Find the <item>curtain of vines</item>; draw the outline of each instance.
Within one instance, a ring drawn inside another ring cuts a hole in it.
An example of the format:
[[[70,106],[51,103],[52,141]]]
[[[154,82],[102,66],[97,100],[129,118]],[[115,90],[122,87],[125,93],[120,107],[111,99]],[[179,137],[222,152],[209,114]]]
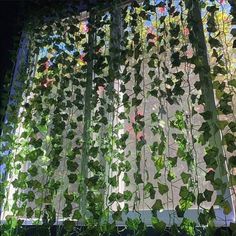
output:
[[[234,212],[233,205],[236,159],[235,89],[236,89],[234,52],[236,45],[234,24],[236,24],[236,5],[234,1],[214,0],[206,1],[184,0],[153,1],[145,0],[124,5],[119,1],[114,1],[106,10],[102,5],[85,12],[64,18],[60,18],[28,28],[29,52],[28,63],[23,64],[17,80],[22,86],[13,94],[9,105],[1,139],[1,205],[2,235],[24,235],[25,231],[24,224],[32,224],[36,232],[40,229],[50,236],[50,226],[57,225],[57,235],[93,235],[114,234],[126,228],[134,235],[145,235],[146,229],[150,226],[160,233],[167,231],[172,235],[184,233],[188,235],[201,235],[203,227],[207,235],[213,235],[217,226],[230,226],[234,230]]]

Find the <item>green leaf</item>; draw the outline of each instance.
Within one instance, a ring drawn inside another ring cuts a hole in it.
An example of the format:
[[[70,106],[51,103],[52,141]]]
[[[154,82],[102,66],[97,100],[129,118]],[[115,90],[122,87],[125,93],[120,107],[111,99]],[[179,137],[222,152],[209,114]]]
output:
[[[133,87],[133,90],[136,95],[138,95],[142,90],[142,88],[138,85],[137,85]]]
[[[106,117],[102,117],[99,121],[101,123],[105,125],[109,124],[108,123],[108,121]]]
[[[68,170],[73,172],[76,171],[79,166],[77,162],[69,160],[67,160],[67,168]]]
[[[236,137],[232,134],[230,133],[228,133],[224,135],[223,139],[225,144],[229,146],[232,145],[236,146],[235,145]]]
[[[164,209],[162,202],[160,199],[157,199],[155,203],[153,204],[152,209],[154,212],[159,211]]]
[[[197,205],[200,206],[200,205],[204,200],[205,202],[205,198],[203,194],[204,193],[199,193],[197,196]]]
[[[142,176],[140,173],[134,173],[134,177],[135,181],[136,184],[140,184],[143,183]]]
[[[153,78],[155,74],[155,72],[150,70],[148,73],[148,75],[151,77],[149,78]]]
[[[81,215],[80,211],[79,210],[75,210],[73,214],[72,219],[80,220],[82,216]]]
[[[172,124],[174,128],[178,128],[180,130],[184,129],[186,125],[185,123],[185,119],[184,114],[183,112],[177,110],[175,114],[175,120],[172,122],[170,123]]]
[[[112,176],[114,177],[109,177],[108,180],[108,182],[111,186],[116,187],[118,186],[117,176]]]
[[[153,226],[155,230],[159,233],[164,233],[164,232],[166,228],[166,224],[162,221],[160,220],[156,217],[152,217],[151,220]]]
[[[124,191],[123,195],[124,193],[124,200],[129,201],[131,200],[133,195],[131,191],[127,190],[125,191]]]
[[[142,99],[138,99],[134,97],[133,99],[132,97],[132,106],[138,106],[142,103]]]
[[[217,123],[218,128],[222,130],[228,125],[228,121],[223,120],[221,121],[218,120]]]
[[[185,209],[182,209],[178,204],[175,208],[175,209],[177,216],[182,218],[183,216],[184,218]]]
[[[181,178],[184,184],[187,184],[188,182],[191,178],[191,174],[190,174],[183,172],[181,174]]]
[[[221,178],[216,178],[213,183],[212,183],[215,190],[222,190],[224,192],[226,187],[226,183],[223,182]]]
[[[29,188],[38,189],[39,189],[43,186],[42,185],[38,180],[30,180],[26,182],[28,183],[27,184]]]
[[[175,157],[168,157],[168,162],[170,163],[171,167],[175,167],[177,164],[177,159],[179,158]]]
[[[138,227],[140,223],[140,219],[135,218],[135,219],[128,218],[126,222],[127,228],[134,231],[137,231]]]
[[[180,53],[179,52],[176,52],[172,53],[171,57],[172,67],[176,67],[180,66],[181,63],[180,58]]]
[[[179,195],[183,200],[185,200],[189,201],[193,203],[195,200],[196,199],[194,194],[188,190],[189,189],[185,186],[181,186],[180,190]]]
[[[144,187],[145,194],[146,193],[148,193],[151,199],[154,199],[155,198],[155,194],[156,192],[153,186],[153,184],[148,182]]]
[[[127,116],[125,112],[120,112],[118,118],[121,119],[127,119]]]
[[[228,126],[229,126],[229,127],[232,132],[236,132],[236,122],[230,122]]]
[[[69,183],[75,183],[77,179],[77,175],[75,174],[70,174],[68,175]]]
[[[26,214],[27,218],[31,218],[33,216],[34,212],[32,208],[31,207],[27,207],[26,210]]]
[[[62,211],[63,215],[63,217],[69,217],[71,215],[72,211],[72,207],[71,203],[67,203],[67,204]]]
[[[219,151],[220,150],[216,147],[211,147],[207,149],[206,150],[206,155],[204,157],[204,161],[206,162],[207,168],[211,168],[216,169],[218,165],[217,162],[217,158]]]
[[[71,141],[75,136],[75,131],[73,130],[69,130],[69,132],[67,134],[66,138],[70,139]]]
[[[155,60],[154,59],[150,59],[150,61],[148,63],[149,68],[155,68],[156,67],[155,64]]]
[[[85,180],[85,184],[89,187],[93,187],[97,185],[99,182],[99,175],[95,175],[89,178],[86,178]]]
[[[159,121],[158,116],[159,115],[155,113],[151,113],[151,121],[154,122],[158,122]]]
[[[236,88],[236,79],[232,79],[234,80],[230,80],[228,83],[228,85],[232,86]]]
[[[126,186],[129,186],[130,182],[130,179],[127,173],[124,173],[124,176],[122,180],[125,182]]]
[[[31,202],[35,199],[35,195],[33,191],[29,191],[27,195],[28,195],[28,201]]]
[[[236,38],[233,43],[233,48],[236,48]]]
[[[40,209],[35,209],[35,216],[36,218],[40,218],[42,213]]]
[[[73,201],[74,199],[74,195],[72,194],[68,194],[68,189],[66,189],[65,193],[64,191],[64,196],[66,200],[67,203],[69,203]]]
[[[92,157],[96,157],[98,155],[99,151],[99,147],[98,146],[94,146],[90,148],[89,153]]]
[[[201,225],[207,225],[208,221],[208,218],[206,214],[201,212],[200,213],[198,217],[198,220]]]
[[[236,156],[231,156],[228,161],[229,163],[230,168],[235,168],[236,166]]]
[[[177,82],[179,83],[176,83],[172,91],[172,92],[175,96],[179,96],[184,95],[185,91],[182,87],[182,86],[181,82]]]
[[[180,226],[181,229],[189,236],[195,236],[195,231],[196,223],[193,221],[189,219],[185,218],[184,218]]]
[[[65,220],[63,225],[64,225],[65,230],[68,232],[74,231],[73,230],[75,226],[75,222],[74,221],[66,220]]]
[[[129,101],[129,97],[126,93],[125,95],[124,93],[122,103],[127,103],[125,102]]]
[[[32,145],[36,148],[40,148],[42,145],[42,140],[41,139],[37,139],[39,140],[32,139]]]
[[[42,58],[38,60],[38,64],[43,64],[49,60],[47,57],[42,57]]]
[[[211,170],[207,172],[205,178],[206,181],[214,182],[215,172],[216,171]]]
[[[232,232],[236,232],[236,223],[230,222],[230,228]]]
[[[209,202],[211,202],[213,193],[214,192],[207,189],[205,189],[204,194],[203,192],[205,199]]]
[[[122,221],[122,211],[115,211],[117,212],[113,212],[112,217],[113,220],[116,221]]]
[[[176,176],[173,170],[170,170],[168,171],[167,180],[170,182],[176,178]]]
[[[223,67],[217,66],[217,65],[213,67],[213,71],[214,75],[220,74],[225,75],[227,74],[227,70]]]
[[[221,195],[217,195],[216,198],[215,203],[213,204],[217,205],[221,205],[224,201],[224,197]]]
[[[206,111],[202,113],[199,114],[205,119],[203,120],[208,120],[212,119],[212,112],[210,111]]]
[[[152,158],[153,160],[157,171],[159,171],[165,167],[164,158],[163,156],[156,156]]]
[[[231,187],[236,186],[236,175],[230,175],[229,180],[230,180],[229,183],[229,187]]]
[[[158,186],[159,192],[162,196],[163,195],[169,191],[169,190],[168,186],[164,184],[158,183]]]
[[[189,193],[188,188],[185,186],[181,186],[179,194],[180,197],[184,199],[188,199]]]
[[[180,232],[177,224],[172,224],[170,228],[170,231],[171,235],[174,235],[172,236],[177,235],[175,236],[180,235]]]
[[[224,214],[226,215],[230,214],[232,210],[231,207],[231,206],[227,200],[226,200],[220,205],[223,209]]]
[[[210,36],[209,39],[209,43],[211,46],[212,47],[219,48],[217,47],[222,47],[222,45],[219,40]]]
[[[29,159],[33,164],[41,155],[42,157],[44,153],[42,149],[38,148],[40,149],[36,149],[32,151],[28,154],[27,155],[26,157],[28,161]]]
[[[39,131],[43,134],[45,134],[47,131],[47,126],[45,125],[38,125],[37,127]]]
[[[29,172],[32,177],[33,177],[37,175],[38,173],[38,168],[34,165],[32,165],[28,170],[28,174]]]
[[[113,193],[110,194],[109,199],[110,202],[115,202],[117,199],[117,194],[113,192]]]

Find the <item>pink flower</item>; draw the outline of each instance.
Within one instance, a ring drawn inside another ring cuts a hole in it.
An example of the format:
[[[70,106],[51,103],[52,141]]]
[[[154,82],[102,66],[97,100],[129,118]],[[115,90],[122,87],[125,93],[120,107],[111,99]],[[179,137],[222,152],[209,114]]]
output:
[[[131,140],[135,139],[135,133],[133,128],[132,123],[130,123],[126,125],[125,129],[129,134],[129,136]]]
[[[158,40],[158,35],[157,35],[153,26],[151,26],[147,28],[147,32],[148,42],[151,44],[155,45],[155,44]]]
[[[225,0],[220,0],[219,3],[221,4],[225,4]]]
[[[79,58],[79,64],[81,65],[85,65],[87,63],[85,59],[86,53],[82,53]]]
[[[47,79],[43,79],[41,82],[41,86],[44,88],[47,88],[52,86],[54,82],[54,79],[46,78]]]
[[[144,115],[143,111],[139,110],[137,112],[138,117],[139,116],[144,116]]]
[[[139,131],[135,136],[135,134],[132,124],[131,122],[131,124],[127,124],[125,129],[129,134],[131,139],[136,139],[137,141],[141,141],[145,138],[144,137],[143,131]]]
[[[125,130],[129,132],[129,133],[134,132],[132,125],[133,124],[127,124]]]
[[[89,30],[88,26],[86,22],[82,22],[81,27],[82,34],[83,33],[87,33]]]
[[[135,122],[135,115],[130,115],[130,122],[133,123]]]
[[[84,62],[85,53],[84,53],[80,55],[80,60]]]
[[[159,13],[164,14],[166,10],[166,9],[163,5],[162,7],[158,7],[158,9]]]
[[[200,104],[201,105],[195,105],[194,110],[199,113],[205,112],[204,111],[204,106]]]
[[[142,131],[139,131],[137,134],[137,139],[138,141],[142,141],[144,139],[144,135]]]
[[[144,114],[145,113],[141,110],[137,110],[136,114],[135,115],[131,114],[133,115],[130,115],[130,121],[131,123],[135,123],[135,121],[141,118],[143,118]]]
[[[189,36],[190,32],[189,28],[185,27],[183,30],[184,37],[185,35],[186,37]]]
[[[187,50],[185,55],[189,58],[191,58],[193,55],[193,50],[191,49],[189,49]]]
[[[154,27],[153,26],[149,26],[147,29],[147,34],[153,34],[154,36]]]

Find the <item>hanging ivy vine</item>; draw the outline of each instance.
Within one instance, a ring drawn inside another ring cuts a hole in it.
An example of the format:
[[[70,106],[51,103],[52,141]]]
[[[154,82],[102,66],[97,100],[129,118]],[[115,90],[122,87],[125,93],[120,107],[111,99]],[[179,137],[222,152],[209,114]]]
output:
[[[27,42],[27,55],[21,63],[11,94],[1,137],[1,191],[0,196],[2,225],[1,230],[3,236],[24,235],[28,229],[23,225],[30,224],[45,235],[51,235],[51,228],[56,225],[57,235],[114,235],[127,228],[133,235],[145,235],[149,226],[161,234],[168,231],[171,235],[213,235],[218,226],[229,226],[233,232],[236,228],[234,222],[234,201],[236,177],[236,143],[235,72],[234,65],[236,4],[232,1],[212,0],[207,1],[181,0],[156,1],[150,0],[126,2],[114,0],[110,3],[98,4],[85,12],[78,13],[76,6],[59,6],[61,10],[50,14],[47,9],[42,9],[44,17],[34,16],[25,29],[24,38]]]

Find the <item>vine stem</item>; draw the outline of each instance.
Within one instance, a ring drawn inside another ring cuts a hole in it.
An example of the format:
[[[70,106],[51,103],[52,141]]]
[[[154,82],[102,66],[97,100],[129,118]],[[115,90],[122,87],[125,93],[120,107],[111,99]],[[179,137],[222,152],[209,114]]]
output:
[[[81,163],[81,171],[82,181],[81,185],[82,189],[81,198],[81,211],[84,216],[86,215],[86,198],[87,188],[85,184],[85,179],[87,178],[88,174],[88,167],[87,169],[88,164],[89,152],[88,153],[90,137],[91,115],[91,106],[92,90],[94,73],[93,70],[94,60],[93,62],[94,47],[95,39],[94,30],[90,28],[88,35],[88,45],[90,46],[88,52],[88,56],[87,73],[87,77],[85,95],[84,116],[83,140],[82,152]],[[90,27],[91,27],[95,19],[94,18],[94,14],[92,10],[89,18],[90,22]]]

